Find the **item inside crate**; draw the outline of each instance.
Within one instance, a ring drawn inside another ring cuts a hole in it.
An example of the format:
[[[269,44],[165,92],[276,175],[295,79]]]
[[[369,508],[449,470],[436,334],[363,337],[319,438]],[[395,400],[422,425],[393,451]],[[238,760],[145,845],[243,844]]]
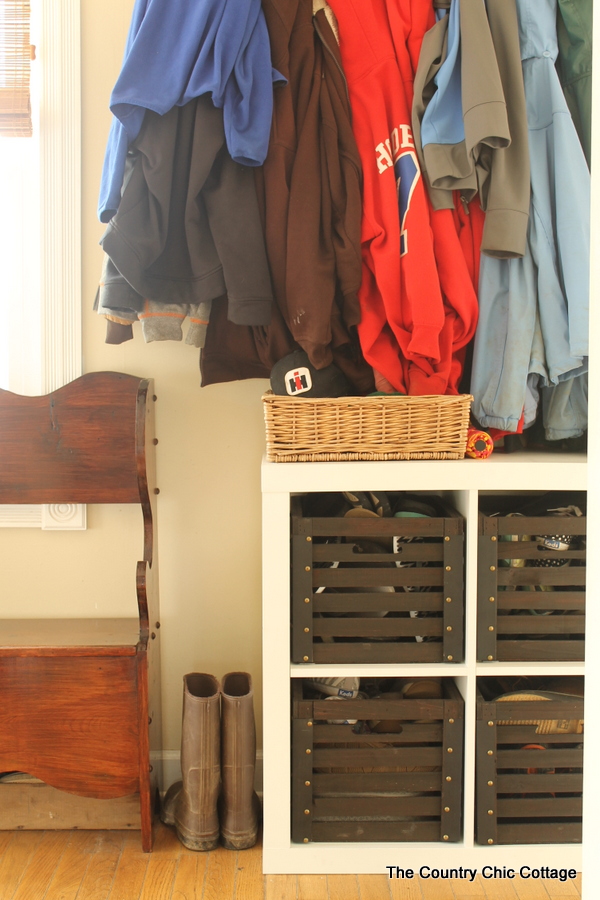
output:
[[[479,590],[480,602],[478,655],[481,660],[555,659],[580,660],[584,655],[586,538],[586,496],[584,492],[550,492],[539,496],[505,495],[485,498],[482,504],[483,517],[480,538]]]
[[[428,494],[347,491],[342,493],[323,493],[294,498],[292,532],[299,537],[293,543],[293,623],[295,631],[293,651],[294,661],[352,662],[459,661],[462,657],[462,637],[464,528],[462,516],[443,498]],[[393,644],[426,644],[439,646],[419,649],[389,647]]]

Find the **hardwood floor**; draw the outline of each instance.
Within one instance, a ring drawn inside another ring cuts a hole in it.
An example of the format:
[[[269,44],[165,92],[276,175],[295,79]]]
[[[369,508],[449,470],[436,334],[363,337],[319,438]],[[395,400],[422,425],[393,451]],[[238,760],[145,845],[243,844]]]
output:
[[[558,900],[581,897],[580,875],[576,881],[563,883],[547,880],[535,883],[518,879],[510,881],[485,881],[479,877],[471,884],[464,881],[390,881],[386,875],[262,875],[260,846],[237,852],[220,849],[207,853],[195,853],[182,847],[173,830],[157,823],[154,850],[150,855],[141,852],[139,832],[107,831],[30,831],[0,832],[0,900]]]

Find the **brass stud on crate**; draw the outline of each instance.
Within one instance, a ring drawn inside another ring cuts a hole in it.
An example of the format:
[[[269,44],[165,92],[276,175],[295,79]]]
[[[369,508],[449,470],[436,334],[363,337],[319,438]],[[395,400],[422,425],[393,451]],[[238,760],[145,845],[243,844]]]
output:
[[[493,721],[488,721],[487,725],[491,727],[495,724],[494,723]]]
[[[490,781],[487,782],[488,787],[489,786],[493,786],[494,782],[490,780]]]
[[[453,753],[453,749],[454,748],[450,747],[446,749],[448,753]]]
[[[449,836],[447,835],[443,835],[443,840],[447,841],[449,840]]]
[[[489,598],[489,602],[495,602],[495,597],[491,596]]]
[[[305,781],[305,786],[311,786],[311,782],[309,781]]]
[[[311,567],[309,566],[305,566],[305,570],[306,572],[310,572],[311,571]]]
[[[308,662],[309,661],[309,657],[307,656],[303,656],[303,660],[304,662]]]
[[[492,756],[494,753],[494,751],[492,750],[488,750],[487,753],[488,756]]]
[[[307,542],[311,542],[312,541],[312,537],[311,536],[307,536],[306,539]]]
[[[450,723],[448,724],[454,724],[454,718],[449,718],[448,722]]]
[[[492,844],[494,843],[493,839],[489,838],[487,842],[487,843],[491,845]]]
[[[494,657],[492,655],[488,655],[487,659],[489,660],[487,661],[493,661]]]
[[[450,807],[446,806],[445,808],[444,806],[444,812],[449,813],[450,811]]]
[[[306,604],[310,603],[310,598],[306,597],[305,599],[304,597],[304,603]]]
[[[446,597],[445,600],[445,602],[450,603],[452,602],[452,598],[450,597]]]
[[[304,633],[308,633],[310,632],[310,628],[309,627],[305,627],[304,629]]]
[[[494,572],[495,570],[496,572],[496,567],[492,565],[491,567],[490,565],[490,571]]]
[[[488,631],[493,632],[495,630],[494,626],[488,626]]]
[[[444,539],[446,542],[450,541],[450,537],[449,536],[445,536]]]
[[[493,810],[489,810],[488,809],[487,814],[491,816],[492,815],[494,815],[494,811]]]
[[[453,630],[452,627],[453,626],[448,625],[450,626],[446,626],[446,631],[451,632]]]
[[[308,843],[309,841],[309,839],[308,838],[304,838],[303,841],[304,843]]]
[[[448,782],[451,782],[452,781],[452,777],[450,776],[446,776],[446,779],[444,779]]]
[[[496,536],[492,536],[491,539],[492,542],[496,542],[497,541],[497,537]]]
[[[312,753],[312,750],[309,748],[307,748],[305,752],[308,756],[309,755]]]
[[[449,661],[453,661],[453,655],[448,654],[447,658]]]
[[[313,722],[309,720],[307,723],[307,727],[311,727],[313,726]]]
[[[309,809],[305,809],[304,812],[305,815],[309,815],[310,814],[310,810]]]
[[[452,567],[449,565],[448,564],[445,568],[445,570],[449,572],[452,571]]]

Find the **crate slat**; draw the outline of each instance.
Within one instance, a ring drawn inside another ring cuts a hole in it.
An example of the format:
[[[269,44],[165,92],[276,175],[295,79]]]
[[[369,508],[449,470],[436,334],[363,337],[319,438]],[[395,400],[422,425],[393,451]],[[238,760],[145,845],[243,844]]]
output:
[[[352,822],[315,822],[312,829],[314,841],[329,842],[432,842],[440,840],[440,822],[419,822],[412,820],[405,823],[391,822],[370,822],[366,821]]]
[[[313,659],[315,663],[378,663],[383,664],[406,663],[435,663],[443,661],[443,646],[441,642],[424,642],[420,643],[406,642],[386,642],[360,643],[315,643],[313,647]]]
[[[552,844],[569,843],[581,843],[582,837],[582,824],[575,822],[551,822],[547,823],[536,823],[535,828],[529,823],[515,823],[505,824],[499,822],[497,832],[497,844],[532,844],[548,843]]]

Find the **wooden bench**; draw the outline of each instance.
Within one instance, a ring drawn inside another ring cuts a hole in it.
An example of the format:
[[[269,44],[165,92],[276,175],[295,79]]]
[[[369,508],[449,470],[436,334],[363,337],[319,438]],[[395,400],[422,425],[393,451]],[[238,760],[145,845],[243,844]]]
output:
[[[114,372],[90,373],[45,396],[29,397],[0,390],[0,504],[139,504],[141,512],[142,559],[132,563],[131,593],[138,600],[136,618],[0,618],[0,773],[19,771],[37,777],[51,787],[85,798],[111,799],[139,794],[140,824],[143,850],[152,850],[152,815],[156,785],[149,752],[160,748],[160,682],[158,585],[153,510],[154,499],[152,385],[149,380]],[[4,617],[18,612],[18,598],[1,597]],[[42,606],[47,585],[41,582],[39,593]]]

